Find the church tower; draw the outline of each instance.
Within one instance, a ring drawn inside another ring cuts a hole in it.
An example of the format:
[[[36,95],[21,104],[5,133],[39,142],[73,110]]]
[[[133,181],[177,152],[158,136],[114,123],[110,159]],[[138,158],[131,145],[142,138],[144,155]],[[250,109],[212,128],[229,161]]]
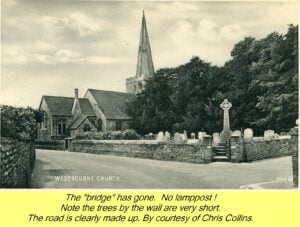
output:
[[[143,11],[142,23],[141,28],[139,44],[138,55],[136,73],[135,77],[128,78],[126,81],[126,89],[127,93],[136,94],[140,92],[143,88],[145,84],[147,78],[152,77],[154,74],[154,68],[153,64],[151,51],[149,37],[147,29],[145,16]]]

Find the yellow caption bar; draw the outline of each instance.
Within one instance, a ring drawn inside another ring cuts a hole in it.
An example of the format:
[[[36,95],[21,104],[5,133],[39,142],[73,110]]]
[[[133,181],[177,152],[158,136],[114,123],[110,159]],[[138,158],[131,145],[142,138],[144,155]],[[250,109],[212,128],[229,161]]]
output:
[[[283,192],[279,191],[185,191],[83,191],[11,191],[0,191],[0,226],[8,227],[13,226],[27,227],[44,226],[100,226],[160,226],[254,226],[300,226],[299,210],[300,198],[300,192],[294,191]]]

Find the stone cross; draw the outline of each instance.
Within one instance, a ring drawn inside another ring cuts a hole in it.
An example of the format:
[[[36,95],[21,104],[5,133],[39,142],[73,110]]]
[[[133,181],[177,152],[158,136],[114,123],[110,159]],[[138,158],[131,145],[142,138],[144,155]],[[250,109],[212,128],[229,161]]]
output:
[[[225,100],[221,103],[220,107],[223,109],[224,113],[223,124],[223,130],[230,130],[229,115],[229,110],[232,106],[232,105],[227,99],[223,99]]]
[[[232,104],[226,99],[224,99],[220,106],[223,110],[224,111],[223,122],[223,131],[221,133],[221,142],[227,142],[230,138],[231,133],[230,130],[229,114],[229,110],[232,106]]]

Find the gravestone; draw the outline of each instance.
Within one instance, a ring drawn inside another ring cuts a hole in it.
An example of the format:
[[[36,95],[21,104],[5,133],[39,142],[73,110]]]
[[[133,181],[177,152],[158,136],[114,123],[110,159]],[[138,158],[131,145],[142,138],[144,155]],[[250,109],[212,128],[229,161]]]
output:
[[[203,138],[203,144],[206,145],[211,146],[212,141],[212,137],[209,135],[205,135]]]
[[[221,142],[226,142],[230,140],[231,133],[230,130],[229,112],[229,110],[232,106],[232,104],[226,99],[224,99],[220,106],[223,110],[224,111],[223,118],[223,131],[221,133]]]
[[[165,133],[164,139],[165,141],[169,141],[171,138],[170,134],[167,130]]]
[[[149,133],[149,136],[150,140],[155,140],[155,134],[151,133]]]
[[[232,136],[236,136],[241,137],[241,131],[239,130],[235,130],[234,132],[233,130]]]
[[[216,132],[217,133],[213,133],[213,145],[215,146],[219,144],[220,142],[220,134]]]
[[[203,142],[203,137],[207,134],[204,132],[198,132],[198,140],[201,142]]]
[[[187,133],[184,129],[184,133],[182,135],[181,133],[182,141],[186,142],[188,140]]]
[[[191,138],[195,140],[196,138],[195,137],[195,133],[191,133]]]
[[[182,138],[180,133],[176,132],[174,135],[174,142],[177,143],[181,143],[182,142]]]
[[[253,140],[253,130],[250,128],[246,128],[244,131],[244,139],[245,141],[249,141]]]
[[[273,130],[268,130],[264,131],[264,139],[267,140],[272,140],[274,138],[275,134]]]
[[[159,132],[157,136],[157,140],[159,141],[163,141],[164,139],[164,133],[163,132]]]

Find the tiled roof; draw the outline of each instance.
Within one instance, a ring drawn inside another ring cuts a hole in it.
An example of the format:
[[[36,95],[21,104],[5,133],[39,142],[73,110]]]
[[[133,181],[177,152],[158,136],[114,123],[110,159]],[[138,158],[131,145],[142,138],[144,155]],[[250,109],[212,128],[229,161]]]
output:
[[[103,112],[106,117],[106,119],[118,119],[123,120],[130,119],[130,117],[125,113],[126,103],[131,101],[136,97],[132,94],[125,93],[121,92],[117,92],[100,90],[88,89],[88,90],[95,99],[99,107]]]
[[[79,98],[79,102],[82,114],[88,116],[95,116],[95,114],[93,110],[92,106],[88,99],[83,98]]]
[[[51,115],[62,116],[71,116],[72,114],[72,105],[73,107],[74,98],[69,97],[51,96],[43,96],[49,108]]]
[[[52,115],[61,116],[72,116],[72,109],[74,101],[74,98],[70,97],[50,96],[43,96],[47,104]],[[88,99],[83,98],[79,98],[80,107],[83,114],[87,116],[95,116],[95,114],[91,105]]]

